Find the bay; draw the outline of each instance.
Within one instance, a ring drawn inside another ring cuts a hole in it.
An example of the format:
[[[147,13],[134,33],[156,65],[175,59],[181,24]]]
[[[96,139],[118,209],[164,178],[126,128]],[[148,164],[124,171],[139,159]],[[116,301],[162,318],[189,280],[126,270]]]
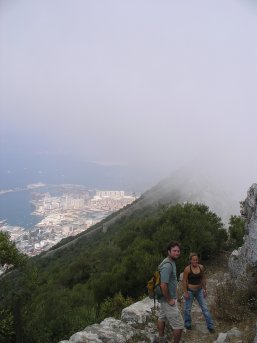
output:
[[[6,220],[6,224],[13,226],[18,226],[23,227],[27,229],[33,228],[37,223],[41,221],[42,218],[40,216],[36,216],[31,214],[33,211],[33,207],[31,203],[30,204],[31,198],[31,192],[28,190],[21,190],[23,191],[18,191],[2,194],[0,196],[0,220]]]

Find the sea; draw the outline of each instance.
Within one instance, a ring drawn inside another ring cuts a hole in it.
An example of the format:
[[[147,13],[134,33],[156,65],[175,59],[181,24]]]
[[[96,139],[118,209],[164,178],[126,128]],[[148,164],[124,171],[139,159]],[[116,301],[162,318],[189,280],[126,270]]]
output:
[[[41,182],[47,185],[72,184],[88,185],[89,188],[95,188],[98,183],[100,189],[106,181],[108,188],[108,182],[111,179],[106,177],[106,171],[91,164],[81,164],[81,162],[73,159],[66,160],[56,157],[52,159],[43,159],[42,157],[34,156],[30,157],[22,155],[21,156],[8,154],[0,150],[0,191],[9,190],[24,189],[0,194],[0,221],[5,220],[7,225],[18,226],[28,229],[33,228],[36,224],[42,220],[42,217],[32,215],[33,209],[31,202],[31,196],[32,192],[39,192],[41,188],[30,190],[26,189],[29,184]]]
[[[22,227],[29,230],[33,228],[38,223],[44,218],[33,214],[35,208],[31,202],[33,193],[38,192],[44,192],[48,191],[53,195],[54,189],[58,188],[58,185],[67,184],[86,186],[82,184],[82,178],[69,178],[65,179],[60,177],[59,180],[54,177],[48,177],[43,179],[43,181],[51,182],[49,183],[42,182],[46,185],[43,187],[31,189],[27,189],[27,186],[32,184],[41,182],[42,178],[36,179],[34,176],[31,180],[22,178],[22,174],[19,174],[18,180],[12,180],[9,178],[8,182],[3,182],[3,177],[0,181],[0,223],[4,223],[6,225]],[[101,185],[103,187],[96,187],[96,184],[89,182],[90,186],[86,189],[104,189],[102,180]],[[106,189],[116,189],[116,186],[110,187]]]
[[[31,215],[34,209],[31,203],[30,204],[31,198],[31,190],[23,190],[21,191],[17,191],[6,193],[0,195],[0,221],[5,220],[5,224],[12,226],[19,226],[24,228],[29,229],[33,228],[36,224],[42,220],[41,216]]]
[[[35,155],[31,156],[17,155],[13,156],[6,152],[0,150],[0,191],[18,188],[23,190],[0,194],[0,221],[6,220],[6,224],[13,226],[20,226],[29,229],[34,227],[42,218],[31,214],[33,210],[31,202],[31,195],[34,190],[27,190],[27,185],[41,182],[49,186],[53,185],[70,184],[82,185],[90,189],[117,190],[123,190],[137,193],[141,193],[143,188],[147,188],[144,184],[146,177],[144,179],[138,178],[138,173],[133,174],[125,166],[105,165],[101,165],[82,161],[84,159],[70,158],[69,159],[56,156],[51,158],[44,159],[42,155],[39,156]]]

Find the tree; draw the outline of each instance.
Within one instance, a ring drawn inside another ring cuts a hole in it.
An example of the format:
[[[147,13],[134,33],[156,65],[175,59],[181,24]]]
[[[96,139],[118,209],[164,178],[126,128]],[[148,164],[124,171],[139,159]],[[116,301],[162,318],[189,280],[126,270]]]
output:
[[[10,239],[10,235],[6,232],[0,231],[0,267],[9,266],[17,266],[21,265],[25,262],[26,258],[23,254],[19,252],[15,245]],[[14,317],[12,311],[11,311],[2,307],[0,313],[0,341],[9,342],[13,342],[14,340],[15,322]]]
[[[4,309],[0,309],[0,342],[10,343],[14,341],[13,319],[13,318],[12,314],[8,311]]]
[[[36,343],[55,343],[88,325],[98,322],[104,316],[117,314],[129,298],[138,299],[146,294],[146,285],[153,272],[161,261],[167,254],[167,245],[170,240],[178,240],[181,244],[182,250],[181,257],[177,264],[177,274],[182,271],[187,263],[188,256],[191,251],[197,251],[203,260],[217,258],[217,252],[224,250],[224,245],[227,241],[227,234],[219,217],[210,211],[208,207],[202,204],[187,204],[153,206],[139,209],[130,216],[124,216],[108,228],[106,233],[101,232],[83,237],[64,249],[60,249],[50,256],[43,255],[30,258],[25,267],[1,279],[0,290],[0,307],[5,309],[6,314],[13,313],[13,331],[11,321],[6,322],[4,334],[12,339],[12,331],[19,342]],[[14,263],[15,257],[11,253],[15,247],[5,236],[1,239],[7,241],[9,255],[4,255],[4,262]]]
[[[240,216],[233,215],[230,217],[229,224],[229,229],[228,227],[229,233],[229,237],[230,243],[233,248],[237,248],[241,246],[242,246],[243,242],[244,242],[243,238],[245,234],[245,219]]]
[[[6,232],[0,231],[0,266],[10,265],[17,266],[23,264],[26,258],[23,254],[19,252],[15,245],[15,243],[10,240],[10,234]]]

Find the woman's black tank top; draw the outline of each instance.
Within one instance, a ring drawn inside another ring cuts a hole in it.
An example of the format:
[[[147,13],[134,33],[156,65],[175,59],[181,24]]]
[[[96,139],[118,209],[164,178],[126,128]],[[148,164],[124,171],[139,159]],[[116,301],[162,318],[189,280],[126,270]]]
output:
[[[191,264],[190,266],[190,271],[188,275],[188,284],[195,285],[201,285],[202,281],[202,277],[203,277],[201,268],[199,266],[200,272],[196,274],[194,273],[193,272],[191,268]]]

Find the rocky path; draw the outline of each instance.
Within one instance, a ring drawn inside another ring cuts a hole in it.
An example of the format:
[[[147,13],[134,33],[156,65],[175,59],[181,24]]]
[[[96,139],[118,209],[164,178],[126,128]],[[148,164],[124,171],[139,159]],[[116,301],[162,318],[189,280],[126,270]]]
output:
[[[157,331],[156,324],[158,309],[154,309],[154,305],[153,300],[146,298],[144,300],[137,302],[126,308],[122,312],[121,319],[107,318],[99,324],[94,324],[87,327],[83,330],[74,334],[68,340],[64,340],[58,343],[154,343],[158,342],[157,337]],[[257,334],[254,341],[255,331],[255,323],[257,320],[257,314],[255,321],[250,321],[248,327],[245,323],[237,324],[237,328],[234,324],[227,324],[219,321],[214,316],[215,328],[215,333],[211,333],[207,330],[205,320],[198,305],[195,301],[192,308],[192,330],[184,330],[181,341],[183,343],[257,343]],[[217,285],[229,276],[225,271],[219,271],[212,274],[207,280],[208,295],[207,300],[208,306],[211,313],[215,300],[214,296]],[[167,332],[167,337],[170,338],[169,332]],[[183,307],[183,302],[179,306]],[[173,341],[167,340],[168,343]]]
[[[206,326],[205,320],[201,312],[201,310],[197,302],[195,301],[192,308],[192,330],[184,330],[182,338],[181,343],[227,343],[225,342],[234,343],[253,343],[255,332],[255,322],[249,320],[249,323],[237,323],[236,325],[232,323],[225,323],[219,320],[213,316],[214,321],[215,325],[215,333],[209,333]],[[215,305],[215,291],[218,284],[224,281],[229,278],[229,274],[224,271],[218,271],[211,276],[207,278],[207,284],[208,294],[207,301],[208,307],[211,313],[213,312],[213,308]],[[182,309],[184,304],[182,302],[181,309]]]

